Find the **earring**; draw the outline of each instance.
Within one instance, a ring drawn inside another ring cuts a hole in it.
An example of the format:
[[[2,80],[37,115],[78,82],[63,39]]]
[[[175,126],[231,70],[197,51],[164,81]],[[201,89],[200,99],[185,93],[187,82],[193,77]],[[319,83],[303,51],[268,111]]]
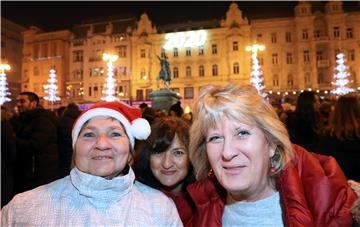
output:
[[[213,177],[214,173],[213,174],[213,170],[214,169],[210,168],[207,175],[209,176],[207,177]]]
[[[270,159],[269,164],[269,168],[268,173],[271,175],[275,174],[276,170],[275,165],[276,167],[276,163],[280,157],[279,151],[276,148],[275,153]]]

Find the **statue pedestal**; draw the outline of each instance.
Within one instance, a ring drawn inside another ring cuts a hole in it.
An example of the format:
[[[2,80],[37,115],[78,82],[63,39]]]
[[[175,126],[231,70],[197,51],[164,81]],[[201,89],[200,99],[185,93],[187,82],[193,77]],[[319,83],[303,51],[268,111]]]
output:
[[[162,109],[169,110],[171,106],[181,99],[181,97],[175,92],[171,90],[167,89],[161,89],[163,90],[154,91],[150,93],[150,97],[151,101],[152,102],[151,107],[155,109]]]

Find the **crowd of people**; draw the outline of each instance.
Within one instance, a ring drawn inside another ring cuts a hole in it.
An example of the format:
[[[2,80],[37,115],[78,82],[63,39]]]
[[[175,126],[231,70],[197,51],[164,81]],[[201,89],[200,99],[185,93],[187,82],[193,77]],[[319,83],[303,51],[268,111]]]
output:
[[[22,92],[17,99],[17,113],[12,114],[2,107],[2,184],[1,223],[5,226],[29,225],[34,226],[102,226],[106,225],[117,226],[351,226],[360,223],[360,186],[359,171],[360,111],[359,97],[355,95],[344,95],[333,103],[320,101],[315,93],[306,91],[299,95],[294,108],[269,101],[261,97],[253,87],[230,84],[222,87],[210,85],[203,88],[193,107],[193,114],[184,112],[179,101],[167,110],[156,110],[144,104],[136,108],[121,102],[98,102],[81,114],[77,104],[70,104],[56,114],[41,107],[37,95],[31,92]]]

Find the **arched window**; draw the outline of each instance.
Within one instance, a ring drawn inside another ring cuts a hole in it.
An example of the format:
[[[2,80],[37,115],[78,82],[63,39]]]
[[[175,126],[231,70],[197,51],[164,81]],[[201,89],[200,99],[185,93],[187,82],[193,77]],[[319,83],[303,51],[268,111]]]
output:
[[[217,76],[218,74],[218,67],[215,63],[212,67],[212,74],[213,76]]]
[[[200,77],[204,77],[205,73],[203,64],[202,66],[201,64],[199,67],[199,75]]]

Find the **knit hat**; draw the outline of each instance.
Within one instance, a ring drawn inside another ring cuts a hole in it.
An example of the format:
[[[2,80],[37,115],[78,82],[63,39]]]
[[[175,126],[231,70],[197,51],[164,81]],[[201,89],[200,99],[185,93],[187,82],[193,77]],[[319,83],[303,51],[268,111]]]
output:
[[[79,135],[81,129],[86,122],[94,117],[99,116],[107,116],[112,117],[116,119],[122,123],[129,138],[132,148],[134,148],[134,143],[135,139],[141,140],[145,140],[150,135],[151,129],[149,124],[146,119],[141,118],[141,110],[137,108],[132,107],[122,102],[115,102],[100,102],[93,105],[92,107],[85,111],[78,117],[73,126],[72,133],[72,143],[73,147],[74,147]]]

